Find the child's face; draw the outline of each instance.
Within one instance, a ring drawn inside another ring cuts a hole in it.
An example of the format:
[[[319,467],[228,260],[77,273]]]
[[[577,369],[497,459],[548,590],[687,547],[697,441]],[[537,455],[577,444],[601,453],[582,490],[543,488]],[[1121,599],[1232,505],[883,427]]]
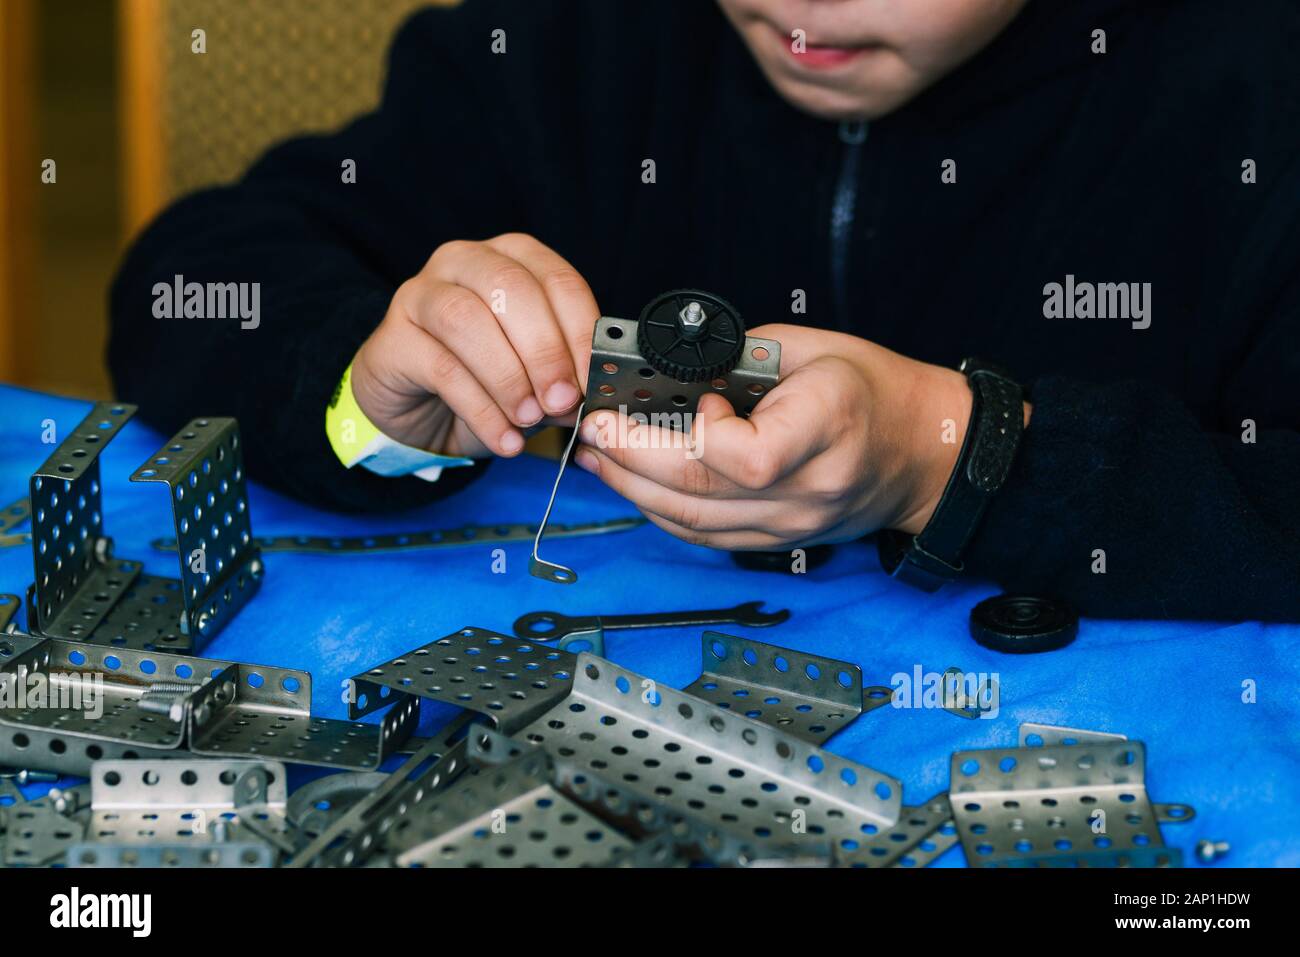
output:
[[[802,110],[829,119],[873,119],[896,109],[984,47],[1017,15],[1028,0],[719,0],[720,5],[748,46],[768,79],[783,97]],[[803,53],[792,34],[802,30]]]

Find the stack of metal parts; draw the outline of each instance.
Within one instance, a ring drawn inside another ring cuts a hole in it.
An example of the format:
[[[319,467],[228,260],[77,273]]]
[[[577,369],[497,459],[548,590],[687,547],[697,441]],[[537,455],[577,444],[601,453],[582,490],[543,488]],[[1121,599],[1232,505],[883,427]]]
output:
[[[470,626],[378,666],[352,679],[352,717],[387,708],[380,725],[315,719],[295,701],[310,697],[310,675],[280,669],[10,636],[24,647],[0,665],[0,676],[48,674],[52,686],[119,661],[105,690],[104,717],[92,729],[70,712],[0,710],[0,762],[89,775],[91,784],[56,791],[28,803],[11,783],[1,791],[0,844],[4,865],[256,867],[793,866],[924,867],[960,841],[970,864],[982,866],[1179,866],[1180,854],[1163,846],[1158,824],[1191,820],[1188,806],[1151,804],[1144,787],[1144,746],[1113,735],[1025,724],[1019,748],[958,752],[952,759],[952,793],[905,805],[899,780],[820,748],[830,735],[888,700],[852,664],[710,631],[702,637],[702,675],[682,692],[589,653],[577,655]],[[433,739],[410,739],[422,697],[466,709]],[[284,761],[350,769],[287,794]],[[399,749],[411,756],[390,775],[374,770]],[[155,681],[159,673],[191,675],[191,681]],[[167,714],[140,704],[159,694]]]

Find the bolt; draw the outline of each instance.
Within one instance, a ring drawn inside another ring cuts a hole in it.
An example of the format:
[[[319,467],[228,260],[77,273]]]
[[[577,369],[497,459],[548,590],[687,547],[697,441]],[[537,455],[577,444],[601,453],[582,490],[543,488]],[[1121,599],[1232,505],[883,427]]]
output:
[[[15,783],[21,786],[37,783],[53,783],[59,780],[60,774],[36,770],[5,767],[0,769],[0,778],[12,779]]]
[[[1202,864],[1209,864],[1227,855],[1230,850],[1230,844],[1225,841],[1213,841],[1202,838],[1195,847],[1195,855]]]
[[[177,724],[183,720],[185,710],[182,702],[172,697],[167,698],[143,696],[136,701],[136,705],[139,710],[164,715]]]
[[[248,572],[253,581],[259,581],[262,577],[264,573],[264,563],[259,559],[254,559],[248,566]]]
[[[229,822],[223,818],[218,818],[209,824],[209,833],[215,843],[225,843],[229,838]]]
[[[696,301],[690,301],[679,314],[679,326],[684,337],[693,340],[698,338],[703,334],[707,320],[701,304]]]
[[[198,683],[176,682],[152,682],[145,694],[152,694],[166,693],[177,694],[188,694],[202,687]]]

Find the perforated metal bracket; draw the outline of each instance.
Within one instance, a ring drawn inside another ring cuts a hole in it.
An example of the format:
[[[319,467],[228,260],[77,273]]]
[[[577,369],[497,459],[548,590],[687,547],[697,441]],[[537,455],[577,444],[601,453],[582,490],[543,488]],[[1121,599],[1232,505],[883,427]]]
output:
[[[903,806],[898,821],[893,827],[877,831],[860,840],[856,846],[837,848],[836,861],[838,866],[877,868],[888,867],[924,867],[957,843],[958,837],[948,796],[945,792],[920,806]]]
[[[683,690],[716,705],[781,729],[804,740],[820,744],[857,718],[863,711],[865,694],[859,665],[714,631],[705,631],[702,637],[702,675]],[[873,699],[873,708],[888,700]]]
[[[980,688],[967,688],[966,674],[961,668],[953,666],[946,669],[941,678],[940,694],[942,708],[949,713],[965,719],[977,719],[987,712],[979,706],[980,699],[986,692],[996,700],[998,685],[996,679],[990,676]]]
[[[74,868],[168,868],[193,869],[266,868],[274,867],[275,855],[271,847],[257,840],[227,843],[154,845],[134,845],[98,843],[73,845],[67,852],[67,866]]]
[[[1131,861],[1135,852],[1165,848],[1156,817],[1145,788],[1145,747],[1140,741],[1115,741],[1026,748],[956,752],[952,757],[950,795],[967,862],[975,866],[999,866],[1031,859],[1036,865],[1050,859],[1064,866],[1097,866],[1098,857],[1127,855]]]
[[[631,853],[633,842],[557,790],[552,783],[553,766],[550,756],[534,748],[503,765],[462,778],[448,788],[432,792],[398,809],[398,818],[386,839],[400,866],[440,867],[603,866],[617,853]]]
[[[546,711],[569,692],[577,658],[572,654],[476,627],[467,627],[384,663],[352,679],[349,716],[355,719],[388,705],[394,691],[450,703],[487,716],[500,730],[510,733]]]
[[[572,693],[516,736],[615,781],[626,789],[755,844],[761,857],[772,846],[816,846],[861,838],[864,826],[890,827],[899,819],[901,786],[897,780],[865,766],[841,758],[771,726],[729,712],[689,694],[669,688],[585,652],[579,655]]]
[[[63,789],[79,809],[65,814],[60,812],[54,798],[50,795],[7,809],[8,832],[3,848],[3,861],[5,866],[45,866],[58,862],[73,845],[83,840],[91,815],[88,797],[89,785]]]
[[[179,844],[210,846],[212,832],[223,821],[236,840],[248,842],[250,829],[257,838],[263,829],[282,834],[286,829],[286,772],[279,762],[239,760],[182,760],[171,761],[109,760],[96,762],[91,774],[91,821],[88,833],[95,841],[113,845],[160,845],[167,848]],[[249,771],[264,772],[256,795],[242,789]],[[248,830],[244,826],[249,803],[256,805],[258,818]]]
[[[109,562],[113,544],[104,531],[99,453],[134,414],[136,406],[99,402],[30,479],[29,497],[32,510],[32,544],[35,581],[32,590],[29,629],[50,637],[83,638],[89,635],[140,568],[138,563]]]
[[[633,858],[647,866],[675,866],[680,863],[703,862],[720,866],[750,866],[761,856],[755,842],[742,840],[699,819],[673,810],[659,802],[631,792],[614,780],[594,772],[576,757],[553,757],[552,784],[563,793],[608,824],[635,841],[638,849]],[[515,740],[484,726],[474,726],[467,736],[469,762],[480,767],[498,767],[510,763],[532,749],[530,745]],[[765,847],[762,852],[787,861],[799,853],[808,854],[809,848],[805,846]],[[823,867],[831,860],[829,844],[816,848]]]
[[[710,393],[720,394],[729,401],[738,416],[748,416],[758,401],[779,382],[781,345],[774,340],[748,336],[738,364],[730,373],[708,381],[693,383],[677,381],[652,369],[638,350],[638,320],[601,317],[595,327],[588,378],[587,407],[588,412],[602,409],[657,416],[653,423],[683,431],[687,430],[696,408],[701,397]]]
[[[161,653],[109,648],[84,642],[43,639],[23,642],[24,647],[10,657],[0,657],[0,681],[14,690],[0,697],[0,763],[87,777],[94,761],[106,758],[135,757],[165,757],[183,745],[184,727],[158,714],[141,711],[138,702],[154,681],[200,681],[206,674],[203,669],[227,664]],[[16,634],[0,640],[6,644],[20,641]]]
[[[373,770],[400,747],[418,723],[420,705],[414,696],[402,693],[390,696],[385,705],[392,705],[378,725],[311,717],[311,675],[301,671],[235,663],[227,665],[212,681],[190,694],[186,702],[190,750],[196,754],[262,758],[352,770]]]
[[[130,476],[133,482],[160,482],[168,488],[178,546],[181,588],[184,611],[180,624],[182,632],[191,638],[193,649],[200,650],[258,590],[265,570],[259,550],[252,538],[239,428],[234,418],[195,418]]]
[[[1068,746],[1084,743],[1102,743],[1127,740],[1126,736],[1122,734],[1029,722],[1023,722],[1019,729],[1020,748],[1064,745]],[[1153,808],[1158,822],[1162,824],[1187,823],[1196,817],[1195,808],[1188,804],[1174,803],[1153,803]]]

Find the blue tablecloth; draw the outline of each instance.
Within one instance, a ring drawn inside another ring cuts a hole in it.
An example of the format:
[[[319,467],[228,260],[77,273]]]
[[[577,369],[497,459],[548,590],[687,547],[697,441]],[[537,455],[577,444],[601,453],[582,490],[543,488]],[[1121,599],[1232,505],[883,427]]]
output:
[[[966,631],[969,608],[996,589],[980,584],[954,585],[930,596],[886,579],[867,544],[841,545],[830,563],[802,577],[740,570],[726,554],[692,547],[647,525],[630,533],[549,542],[546,557],[576,567],[582,580],[572,588],[544,582],[527,574],[528,544],[507,545],[507,574],[494,574],[490,546],[416,553],[346,557],[270,554],[262,591],[205,650],[212,657],[310,670],[314,678],[312,707],[318,716],[346,717],[339,683],[368,667],[469,624],[508,633],[516,616],[544,608],[575,614],[721,607],[756,598],[794,613],[788,623],[769,629],[721,628],[759,640],[857,662],[867,684],[890,684],[895,673],[940,672],[951,666],[1000,676],[1000,712],[995,719],[964,720],[942,710],[881,708],[858,719],[826,744],[830,750],[896,776],[905,783],[904,803],[917,804],[948,787],[950,756],[954,750],[1015,745],[1020,722],[1033,721],[1123,733],[1148,745],[1147,791],[1155,801],[1189,803],[1197,809],[1194,822],[1162,827],[1166,843],[1189,852],[1200,837],[1230,842],[1225,864],[1240,866],[1300,865],[1300,626],[1084,620],[1076,643],[1056,653],[1022,657],[1001,656],[975,645]],[[485,479],[444,502],[400,516],[346,517],[318,511],[252,484],[249,495],[255,535],[296,533],[352,534],[538,520],[554,477],[554,463],[526,457],[494,466]],[[173,534],[168,502],[159,487],[126,479],[167,438],[131,422],[101,456],[105,525],[119,556],[143,560],[148,573],[177,577],[177,558],[150,548],[149,540]],[[0,506],[27,494],[28,477],[53,451],[40,440],[47,418],[66,436],[87,412],[89,403],[0,386]],[[700,675],[700,628],[607,634],[607,655],[628,668],[680,689]],[[556,521],[585,521],[634,514],[631,506],[580,469],[568,472],[553,514]],[[33,575],[29,548],[0,548],[0,592],[23,593]],[[452,710],[426,703],[426,722],[443,720]],[[1243,703],[1243,681],[1257,687],[1256,703]],[[954,848],[938,863],[960,866],[962,853]]]

